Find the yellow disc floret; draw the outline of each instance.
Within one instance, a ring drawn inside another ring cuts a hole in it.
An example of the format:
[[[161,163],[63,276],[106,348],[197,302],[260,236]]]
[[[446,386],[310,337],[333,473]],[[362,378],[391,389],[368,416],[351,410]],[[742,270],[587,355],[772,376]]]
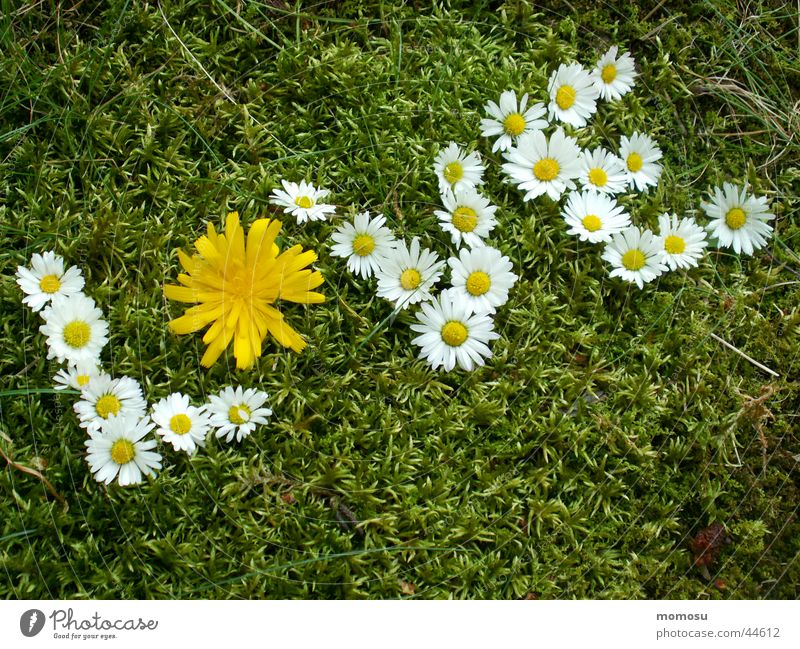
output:
[[[602,68],[601,73],[601,77],[602,81],[606,84],[612,83],[615,79],[617,75],[617,71],[616,67],[612,64],[607,64]]]
[[[311,197],[307,196],[297,196],[294,201],[297,206],[303,209],[308,209],[314,206],[314,201]]]
[[[441,335],[444,342],[451,347],[456,347],[462,345],[467,339],[468,335],[468,331],[465,325],[458,321],[448,321],[443,327],[441,331]]]
[[[637,153],[633,152],[628,155],[626,163],[627,167],[630,172],[635,173],[641,170],[643,165],[643,160],[641,156]]]
[[[452,223],[460,232],[472,232],[477,225],[478,220],[476,211],[469,207],[461,206],[455,209],[452,215]]]
[[[85,387],[90,381],[90,375],[86,375],[82,374],[76,376],[76,383],[77,383],[79,387]]]
[[[608,178],[607,174],[604,169],[598,167],[590,169],[588,173],[588,178],[591,184],[599,187],[603,187],[607,184]]]
[[[646,260],[645,255],[638,249],[633,248],[627,251],[622,257],[622,264],[627,270],[636,271],[645,266]]]
[[[664,241],[664,246],[666,251],[671,254],[679,254],[683,253],[686,247],[685,239],[675,235],[668,235]]]
[[[414,290],[420,286],[422,279],[418,269],[411,268],[403,271],[400,278],[400,283],[403,289],[407,291]]]
[[[355,254],[362,257],[367,256],[372,253],[375,248],[375,242],[372,236],[365,234],[359,234],[354,240],[352,245],[353,251]]]
[[[191,428],[191,419],[186,414],[180,413],[182,414],[177,414],[171,417],[169,424],[171,431],[179,435],[183,435],[189,432]]]
[[[560,167],[557,161],[551,158],[543,158],[535,163],[533,170],[534,176],[539,180],[544,182],[551,181],[556,178],[560,170]]]
[[[230,422],[236,425],[241,425],[246,423],[249,419],[252,413],[251,409],[246,404],[238,404],[230,407],[229,410],[228,415]]]
[[[505,132],[509,135],[518,136],[523,133],[526,126],[525,118],[518,113],[511,113],[505,118],[503,123]]]
[[[114,462],[120,466],[132,461],[135,457],[135,449],[133,443],[126,439],[119,439],[111,446],[111,457]]]
[[[60,289],[61,285],[61,281],[55,274],[50,274],[43,277],[39,282],[40,288],[44,293],[51,294],[56,293]]]
[[[556,94],[556,104],[563,110],[568,110],[575,102],[576,96],[576,92],[574,88],[568,85],[563,85],[558,90]]]
[[[582,223],[585,229],[590,232],[594,232],[598,230],[602,227],[602,223],[600,218],[594,214],[589,214],[582,219]]]
[[[462,164],[456,160],[444,166],[443,174],[446,180],[451,184],[455,183],[462,179],[464,173]]]
[[[91,330],[89,324],[81,320],[76,320],[67,324],[63,330],[63,336],[65,343],[74,349],[80,349],[87,345],[91,336]]]
[[[106,419],[110,416],[114,416],[118,415],[121,407],[121,402],[117,397],[111,394],[106,394],[98,399],[95,405],[95,409],[97,413],[101,418]]]
[[[474,296],[479,296],[484,294],[491,288],[491,280],[488,274],[482,271],[473,271],[468,277],[466,283],[467,291]]]
[[[744,226],[746,222],[746,216],[745,211],[738,207],[734,207],[728,211],[725,217],[725,222],[730,229],[737,230]]]

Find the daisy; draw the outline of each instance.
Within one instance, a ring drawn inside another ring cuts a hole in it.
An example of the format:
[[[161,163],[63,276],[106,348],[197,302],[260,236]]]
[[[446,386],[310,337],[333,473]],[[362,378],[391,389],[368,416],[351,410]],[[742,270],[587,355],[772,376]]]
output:
[[[483,239],[487,237],[497,224],[494,214],[498,208],[490,203],[488,199],[480,194],[473,188],[459,189],[454,193],[448,189],[442,194],[441,198],[446,210],[435,210],[435,214],[439,219],[442,230],[449,233],[455,246],[460,247],[462,242],[472,247],[483,245]]]
[[[439,178],[440,192],[450,189],[454,191],[463,188],[473,188],[483,183],[482,176],[485,168],[478,153],[474,152],[467,154],[454,142],[450,142],[448,146],[437,154],[434,163],[434,170]]]
[[[60,362],[66,361],[73,364],[97,362],[103,348],[107,341],[108,325],[102,318],[102,311],[96,307],[95,302],[81,293],[77,293],[67,296],[57,296],[42,313],[44,324],[40,326],[40,332],[47,337],[48,359],[56,358]]]
[[[568,234],[576,235],[583,241],[587,241],[591,243],[608,242],[613,235],[624,230],[630,226],[630,217],[624,210],[612,197],[591,191],[585,191],[581,193],[575,192],[571,193],[561,215],[569,227]]]
[[[378,280],[377,295],[395,303],[395,308],[405,309],[411,304],[431,299],[430,290],[440,278],[445,261],[438,261],[438,255],[426,248],[421,250],[418,237],[413,237],[410,248],[400,240],[387,257],[382,260],[380,269],[376,273]]]
[[[772,233],[772,226],[767,222],[776,218],[769,211],[766,198],[749,194],[746,185],[742,188],[726,182],[722,187],[713,187],[714,195],[710,202],[703,202],[702,206],[707,215],[712,221],[706,227],[710,234],[718,240],[719,247],[732,247],[736,253],[743,252],[748,255],[752,255],[755,249],[763,248]]]
[[[591,151],[583,151],[581,157],[581,169],[578,177],[584,189],[588,189],[607,194],[616,194],[624,191],[628,183],[628,177],[623,163],[619,158],[602,147],[598,147]]]
[[[365,279],[369,277],[378,270],[380,260],[388,254],[395,245],[395,237],[391,230],[385,226],[386,218],[382,214],[370,220],[370,213],[366,211],[356,215],[352,224],[344,223],[332,234],[332,238],[335,243],[331,249],[331,255],[347,258],[347,269]]]
[[[420,347],[419,358],[424,358],[434,370],[442,365],[446,371],[452,370],[456,364],[468,371],[475,367],[484,365],[484,358],[491,358],[491,351],[486,343],[499,338],[499,334],[494,331],[492,317],[486,313],[472,314],[466,302],[454,294],[452,290],[443,290],[438,298],[429,303],[423,303],[416,316],[420,324],[412,324],[410,329],[421,334],[413,339],[412,343]]]
[[[602,254],[602,258],[613,266],[610,277],[620,276],[623,280],[636,284],[641,290],[644,284],[651,281],[667,270],[667,266],[661,261],[662,240],[648,229],[643,231],[633,226],[613,236]]]
[[[284,190],[274,189],[270,197],[270,203],[283,207],[283,212],[295,216],[298,223],[303,223],[307,220],[312,221],[318,220],[322,221],[326,219],[326,215],[335,213],[336,206],[320,203],[319,200],[329,195],[329,190],[323,189],[317,189],[311,184],[303,181],[299,184],[281,180]]]
[[[662,153],[654,141],[648,135],[635,132],[630,137],[622,136],[620,144],[620,157],[626,165],[627,175],[629,184],[640,191],[644,191],[650,186],[656,186],[662,171],[662,167],[658,162],[662,157]]]
[[[57,296],[70,296],[81,292],[84,286],[84,280],[81,270],[74,266],[70,267],[65,271],[63,258],[57,255],[52,251],[48,251],[41,255],[37,253],[32,255],[30,268],[18,266],[16,274],[16,281],[22,290],[26,294],[22,301],[35,312],[39,311],[53,299]]]
[[[85,443],[88,452],[86,458],[95,479],[99,482],[110,484],[118,474],[120,487],[142,482],[142,474],[153,477],[162,467],[160,454],[151,450],[158,444],[155,439],[142,439],[153,429],[154,424],[146,417],[129,414],[124,416],[116,417],[104,422],[101,431],[92,435]]]
[[[516,147],[512,147],[504,156],[508,162],[503,164],[503,169],[519,187],[519,189],[527,192],[522,200],[526,201],[546,193],[553,201],[557,200],[565,190],[575,188],[574,179],[580,175],[580,151],[576,139],[566,135],[560,126],[551,136],[548,142],[542,130],[520,136]]]
[[[452,257],[447,261],[451,268],[452,288],[450,292],[451,296],[467,305],[469,311],[473,313],[495,313],[497,307],[506,303],[508,299],[508,292],[519,277],[512,272],[513,266],[509,258],[496,249],[489,247],[478,247],[471,250],[461,249],[458,258]]]
[[[93,433],[101,429],[104,422],[119,416],[131,415],[139,418],[144,417],[147,405],[144,399],[139,383],[133,379],[125,376],[115,379],[107,374],[99,374],[82,390],[81,399],[72,407],[80,419],[80,426]]]
[[[599,96],[599,91],[589,73],[578,63],[571,64],[561,64],[557,70],[552,73],[548,83],[548,92],[550,96],[550,102],[548,108],[551,119],[556,118],[561,121],[576,127],[582,127],[586,125],[588,120],[596,111],[596,103]]]
[[[193,455],[198,448],[205,445],[205,437],[211,426],[210,418],[203,407],[192,407],[188,396],[178,393],[174,393],[154,404],[151,417],[157,426],[156,432],[163,437],[164,442],[171,443],[176,451],[186,451],[189,456]]]
[[[543,129],[548,126],[547,120],[543,118],[546,112],[545,106],[541,103],[535,103],[526,109],[528,94],[523,94],[518,105],[515,90],[507,90],[500,95],[499,105],[490,100],[483,109],[491,116],[480,120],[481,135],[488,137],[500,136],[494,141],[492,152],[508,150],[513,144],[516,138],[525,133]]]
[[[59,370],[54,377],[55,384],[54,389],[58,390],[73,389],[81,391],[90,386],[95,379],[102,374],[96,362],[83,362],[77,365],[71,365],[66,369]]]
[[[670,269],[696,267],[704,249],[707,245],[705,230],[695,222],[693,218],[678,219],[677,215],[665,213],[659,217],[659,235],[662,243],[661,260],[668,265]]]
[[[598,61],[591,75],[602,99],[607,100],[618,100],[632,89],[637,74],[634,68],[634,60],[626,50],[617,58],[618,46],[612,46]]]
[[[267,424],[267,417],[272,416],[272,410],[263,406],[269,396],[265,393],[252,388],[245,390],[240,386],[235,389],[229,386],[216,395],[210,396],[206,409],[210,416],[210,424],[216,428],[216,437],[220,438],[224,437],[228,443],[235,437],[238,443],[253,432],[257,424]]]

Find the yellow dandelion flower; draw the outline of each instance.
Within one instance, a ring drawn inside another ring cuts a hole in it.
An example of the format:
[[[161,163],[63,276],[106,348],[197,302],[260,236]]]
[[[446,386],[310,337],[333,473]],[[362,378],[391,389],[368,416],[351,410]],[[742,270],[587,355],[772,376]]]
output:
[[[283,346],[300,353],[307,343],[284,320],[284,316],[273,304],[278,300],[307,304],[324,302],[324,294],[312,291],[324,282],[321,272],[306,268],[318,258],[314,250],[303,251],[300,244],[281,252],[274,241],[283,224],[275,219],[258,219],[250,227],[246,240],[237,212],[228,213],[224,235],[216,232],[213,224],[208,223],[207,234],[194,242],[197,253],[191,256],[178,249],[179,261],[185,272],[178,275],[179,285],[164,285],[164,294],[168,299],[197,305],[186,309],[185,314],[169,322],[170,329],[178,334],[192,333],[210,325],[202,339],[208,346],[201,360],[202,366],[211,367],[232,341],[238,369],[249,369],[261,355],[264,338],[269,334]]]

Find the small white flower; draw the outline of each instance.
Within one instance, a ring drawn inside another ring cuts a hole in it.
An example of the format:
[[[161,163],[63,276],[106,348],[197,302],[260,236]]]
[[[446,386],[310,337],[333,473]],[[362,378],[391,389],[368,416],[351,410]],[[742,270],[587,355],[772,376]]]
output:
[[[26,294],[22,301],[35,312],[39,311],[53,299],[57,296],[68,296],[80,293],[85,285],[81,270],[75,266],[69,267],[65,272],[63,258],[57,255],[52,251],[48,251],[41,255],[37,253],[32,255],[30,268],[18,266],[16,274],[16,280],[22,291]]]
[[[216,428],[216,438],[224,438],[228,443],[235,438],[238,443],[253,432],[258,424],[266,424],[268,417],[272,415],[272,410],[264,406],[268,396],[265,392],[250,388],[245,390],[239,385],[235,390],[229,385],[217,395],[210,396],[206,409],[210,416],[211,425]]]
[[[421,303],[421,309],[415,314],[420,324],[412,324],[411,329],[420,334],[411,342],[420,347],[419,358],[424,358],[434,370],[441,366],[447,371],[452,370],[456,364],[468,371],[485,363],[484,359],[492,355],[487,343],[498,338],[499,334],[493,330],[493,320],[487,313],[471,314],[466,302],[454,294],[452,290],[446,290],[429,303]]]
[[[643,231],[633,226],[619,233],[614,235],[602,254],[602,258],[613,266],[610,277],[619,277],[628,282],[635,283],[642,290],[644,283],[650,282],[667,270],[667,266],[661,261],[662,240],[648,229]]]
[[[438,255],[426,248],[421,250],[418,237],[414,237],[409,249],[403,241],[398,241],[396,247],[381,262],[380,268],[376,274],[378,280],[377,295],[394,303],[396,308],[405,309],[411,304],[430,299],[431,295],[430,290],[440,278],[445,261],[438,261]]]
[[[662,157],[662,153],[652,138],[645,134],[634,132],[629,139],[626,135],[621,137],[619,156],[625,164],[629,184],[640,191],[644,191],[650,186],[657,186],[663,167],[658,162]]]
[[[765,246],[773,231],[772,226],[767,222],[776,218],[770,213],[766,198],[750,195],[746,185],[742,188],[727,182],[721,187],[713,187],[714,195],[710,202],[703,202],[702,206],[708,217],[712,220],[706,227],[710,234],[717,239],[720,247],[732,247],[736,253],[743,252],[748,255],[752,255],[754,251]]]
[[[668,265],[670,269],[697,267],[699,258],[703,255],[703,250],[707,245],[705,230],[695,222],[693,218],[678,219],[677,215],[665,213],[659,217],[659,234],[662,244],[662,261]]]
[[[166,443],[172,443],[175,451],[184,451],[191,456],[196,452],[197,448],[205,446],[205,438],[211,426],[210,418],[203,407],[198,408],[190,405],[189,397],[180,393],[174,393],[162,399],[152,407],[152,419],[158,427],[156,431]]]
[[[155,439],[142,439],[153,429],[154,424],[146,417],[129,414],[104,421],[101,431],[93,434],[85,443],[87,450],[86,460],[96,481],[110,484],[118,474],[120,487],[142,482],[142,475],[153,476],[162,468],[160,454],[151,450],[158,444]]]
[[[370,220],[370,213],[366,211],[356,215],[352,224],[348,222],[341,224],[331,236],[335,243],[331,249],[331,255],[346,258],[348,270],[366,279],[378,270],[381,259],[390,253],[395,244],[395,237],[391,230],[385,226],[386,218],[382,214]]]
[[[95,302],[81,293],[77,293],[67,296],[57,296],[42,313],[44,324],[40,326],[40,332],[47,337],[48,359],[56,358],[60,362],[68,362],[73,364],[99,362],[99,356],[107,341],[108,325],[102,318],[102,311],[95,306]]]
[[[89,387],[94,379],[102,374],[96,362],[83,362],[77,365],[71,365],[66,369],[59,370],[54,377],[55,386],[54,389],[58,390],[73,389],[81,391]]]
[[[616,194],[626,190],[628,183],[628,176],[622,161],[618,157],[601,147],[597,147],[592,151],[583,151],[581,158],[581,168],[579,179],[584,189],[610,194]]]
[[[618,57],[618,46],[612,46],[598,61],[592,73],[593,79],[602,99],[607,100],[618,100],[632,89],[636,75],[634,60],[628,52],[624,52]]]
[[[474,152],[467,154],[454,142],[450,142],[448,146],[437,154],[434,163],[434,170],[438,176],[441,194],[448,189],[455,191],[464,188],[474,188],[483,183],[482,176],[485,168],[478,153]]]
[[[613,235],[624,230],[630,226],[630,217],[619,204],[610,196],[590,191],[585,191],[581,193],[572,191],[562,212],[562,216],[569,227],[568,234],[576,235],[583,241],[587,241],[591,243],[608,242]]]
[[[104,422],[119,416],[132,415],[140,418],[144,416],[147,405],[144,399],[139,383],[132,378],[124,376],[113,380],[108,374],[99,374],[82,390],[81,399],[72,406],[79,418],[81,426],[91,433],[99,431]]]
[[[518,278],[513,272],[513,266],[509,258],[496,249],[489,247],[477,247],[470,250],[462,248],[458,258],[452,257],[448,260],[451,270],[452,285],[451,296],[464,302],[472,313],[495,313],[497,308],[508,301],[508,293]]]
[[[270,198],[270,203],[284,207],[283,212],[295,216],[298,223],[303,223],[307,220],[312,221],[322,221],[326,219],[326,215],[335,213],[336,206],[318,202],[329,194],[329,190],[323,189],[317,189],[311,184],[303,181],[299,184],[281,180],[284,190],[274,189]]]
[[[440,196],[447,211],[436,210],[435,214],[438,218],[443,231],[450,233],[454,245],[458,247],[464,242],[471,247],[483,245],[483,239],[488,236],[497,223],[494,215],[498,207],[492,205],[488,199],[472,188],[459,189],[454,193],[448,189]]]
[[[596,103],[600,93],[589,72],[576,62],[571,64],[562,64],[552,73],[548,83],[548,93],[550,97],[548,108],[551,119],[556,118],[561,121],[576,127],[584,127],[597,108]]]
[[[516,138],[525,133],[543,129],[548,126],[547,120],[542,118],[546,115],[546,107],[541,103],[536,103],[526,108],[529,94],[523,94],[518,105],[515,90],[507,90],[500,95],[499,105],[490,100],[483,109],[491,116],[480,120],[481,135],[485,137],[493,137],[498,136],[493,145],[492,152],[508,150],[513,144]]]

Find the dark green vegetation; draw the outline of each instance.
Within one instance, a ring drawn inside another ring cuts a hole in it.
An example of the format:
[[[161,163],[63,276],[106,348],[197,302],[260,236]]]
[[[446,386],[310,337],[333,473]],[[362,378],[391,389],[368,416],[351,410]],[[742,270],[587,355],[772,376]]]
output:
[[[66,511],[36,476],[4,465],[0,471],[0,594],[5,597],[403,597],[796,598],[800,581],[798,502],[800,327],[798,230],[798,16],[795,2],[748,3],[748,15],[733,1],[624,5],[589,2],[536,10],[515,2],[427,10],[384,3],[326,3],[298,11],[274,2],[173,2],[164,12],[136,1],[24,4],[1,1],[0,36],[0,448],[21,465],[40,470],[69,507]],[[608,279],[598,250],[567,236],[554,203],[523,204],[515,188],[500,184],[499,157],[490,155],[487,192],[501,207],[494,242],[513,259],[522,278],[497,320],[502,334],[490,366],[473,373],[433,373],[414,357],[407,313],[363,343],[391,309],[326,252],[333,223],[284,224],[284,241],[318,249],[329,302],[315,307],[288,306],[290,320],[312,343],[301,356],[271,348],[254,371],[241,373],[222,360],[209,373],[199,367],[200,336],[175,338],[165,325],[180,310],[162,299],[161,285],[177,275],[175,247],[190,245],[210,219],[219,223],[227,210],[239,209],[244,223],[272,212],[266,198],[282,177],[313,180],[331,189],[341,215],[367,208],[384,213],[401,236],[415,235],[446,255],[448,239],[436,227],[437,184],[430,167],[438,146],[452,139],[490,153],[477,128],[485,101],[512,87],[543,101],[547,74],[561,61],[591,63],[612,43],[631,50],[642,73],[634,93],[615,105],[604,104],[580,143],[614,145],[620,134],[639,129],[653,134],[665,151],[666,170],[657,192],[625,199],[636,223],[652,226],[663,210],[695,214],[710,184],[749,179],[778,215],[776,239],[752,259],[714,251],[690,274],[673,273],[641,291]],[[179,389],[200,398],[229,382],[260,386],[271,394],[274,421],[238,446],[213,441],[192,460],[163,447],[165,471],[139,489],[104,488],[90,477],[70,396],[47,394],[56,366],[48,363],[37,317],[24,309],[12,274],[32,253],[52,248],[83,268],[89,293],[105,311],[113,336],[103,355],[107,369],[139,379],[151,401]],[[731,539],[711,566],[709,582],[692,563],[691,538],[713,521],[724,524]],[[717,342],[715,334],[781,374],[776,380]]]

